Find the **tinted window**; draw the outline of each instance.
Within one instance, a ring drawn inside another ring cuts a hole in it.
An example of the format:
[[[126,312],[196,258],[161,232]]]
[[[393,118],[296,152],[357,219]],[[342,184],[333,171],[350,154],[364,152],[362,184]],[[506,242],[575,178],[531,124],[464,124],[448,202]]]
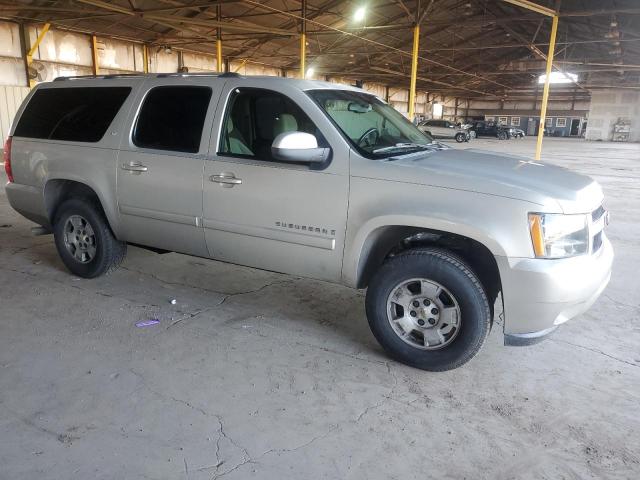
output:
[[[103,136],[130,92],[131,87],[81,87],[77,88],[53,88],[37,90],[27,105],[15,129],[15,135],[24,137],[83,142],[98,142]]]
[[[197,153],[200,146],[204,122],[212,92],[209,87],[191,86],[164,86],[153,88],[146,96],[139,114],[134,131],[133,141],[138,147],[163,150]]]
[[[317,139],[319,146],[327,146],[326,141],[309,117],[295,103],[285,96],[276,92],[260,89],[235,89],[230,99],[221,137],[219,152],[228,154],[248,156],[270,161],[277,161],[272,157],[271,148],[274,138],[282,133],[299,131],[313,134]]]

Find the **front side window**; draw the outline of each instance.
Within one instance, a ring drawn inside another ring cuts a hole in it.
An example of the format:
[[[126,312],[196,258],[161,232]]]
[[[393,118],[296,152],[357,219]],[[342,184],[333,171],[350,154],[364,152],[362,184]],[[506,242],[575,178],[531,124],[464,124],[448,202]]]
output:
[[[191,153],[197,153],[200,147],[205,118],[212,93],[211,88],[202,86],[162,86],[151,89],[145,98],[136,122],[133,135],[133,143],[140,148],[144,148]]]
[[[353,146],[357,150],[363,155],[372,158],[383,158],[407,152],[434,148],[432,137],[421,131],[398,112],[394,108],[372,95],[356,91],[342,90],[313,90],[308,92],[309,96],[317,103]]]
[[[81,142],[96,142],[100,141],[131,91],[131,87],[76,87],[72,88],[44,88],[36,91],[22,114],[14,132],[15,136],[31,138]]]
[[[305,132],[315,136],[320,147],[327,146],[325,139],[303,110],[289,98],[279,93],[269,90],[253,88],[236,88],[231,94],[222,128],[218,153],[227,155],[248,157],[268,161],[278,161],[272,155],[271,147],[275,138],[282,133],[291,132]]]

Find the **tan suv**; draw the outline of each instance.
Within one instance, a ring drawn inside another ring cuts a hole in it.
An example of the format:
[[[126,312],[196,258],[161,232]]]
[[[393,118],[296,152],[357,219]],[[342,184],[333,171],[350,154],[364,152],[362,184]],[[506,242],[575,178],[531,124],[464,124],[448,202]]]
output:
[[[391,357],[426,370],[444,370],[461,366],[479,352],[494,320],[494,305],[501,291],[505,344],[527,344],[539,341],[565,321],[587,310],[609,281],[613,253],[603,229],[608,219],[600,186],[591,179],[564,169],[489,152],[444,150],[382,100],[357,88],[315,81],[232,75],[157,74],[62,79],[35,87],[20,108],[5,146],[6,192],[11,205],[24,216],[52,232],[62,261],[73,274],[91,279],[121,264],[130,243],[342,284],[367,290],[366,313],[373,333]]]

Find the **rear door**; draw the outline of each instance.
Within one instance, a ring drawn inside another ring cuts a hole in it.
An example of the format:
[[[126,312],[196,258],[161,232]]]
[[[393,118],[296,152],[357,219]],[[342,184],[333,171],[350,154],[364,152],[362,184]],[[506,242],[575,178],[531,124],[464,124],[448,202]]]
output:
[[[122,236],[129,242],[197,255],[206,256],[207,252],[202,225],[202,178],[205,154],[208,147],[215,104],[219,97],[221,81],[200,77],[158,78],[148,80],[140,95],[139,108],[131,114],[129,135],[123,140],[118,159],[117,187],[118,193],[118,206],[122,228]]]
[[[334,281],[340,280],[348,201],[348,149],[343,142],[334,141],[339,135],[318,107],[302,91],[288,86],[284,81],[227,80],[214,126],[209,159],[205,162],[203,223],[207,245],[212,258],[264,269]],[[271,145],[276,135],[290,131],[300,131],[314,134],[321,145],[332,147],[332,161],[314,170],[307,164],[284,163],[272,158]]]

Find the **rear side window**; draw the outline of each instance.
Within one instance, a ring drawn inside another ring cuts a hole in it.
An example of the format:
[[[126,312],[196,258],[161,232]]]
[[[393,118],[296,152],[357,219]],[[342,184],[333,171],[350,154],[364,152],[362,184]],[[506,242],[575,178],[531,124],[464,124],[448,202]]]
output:
[[[146,96],[137,119],[133,136],[133,142],[136,146],[144,148],[194,153],[199,151],[204,123],[212,92],[209,87],[199,86],[163,86],[153,88]]]
[[[100,141],[119,110],[131,91],[131,87],[80,87],[76,88],[59,88],[41,89],[35,92],[22,114],[14,132],[15,136],[32,138],[84,142],[96,142]]]

